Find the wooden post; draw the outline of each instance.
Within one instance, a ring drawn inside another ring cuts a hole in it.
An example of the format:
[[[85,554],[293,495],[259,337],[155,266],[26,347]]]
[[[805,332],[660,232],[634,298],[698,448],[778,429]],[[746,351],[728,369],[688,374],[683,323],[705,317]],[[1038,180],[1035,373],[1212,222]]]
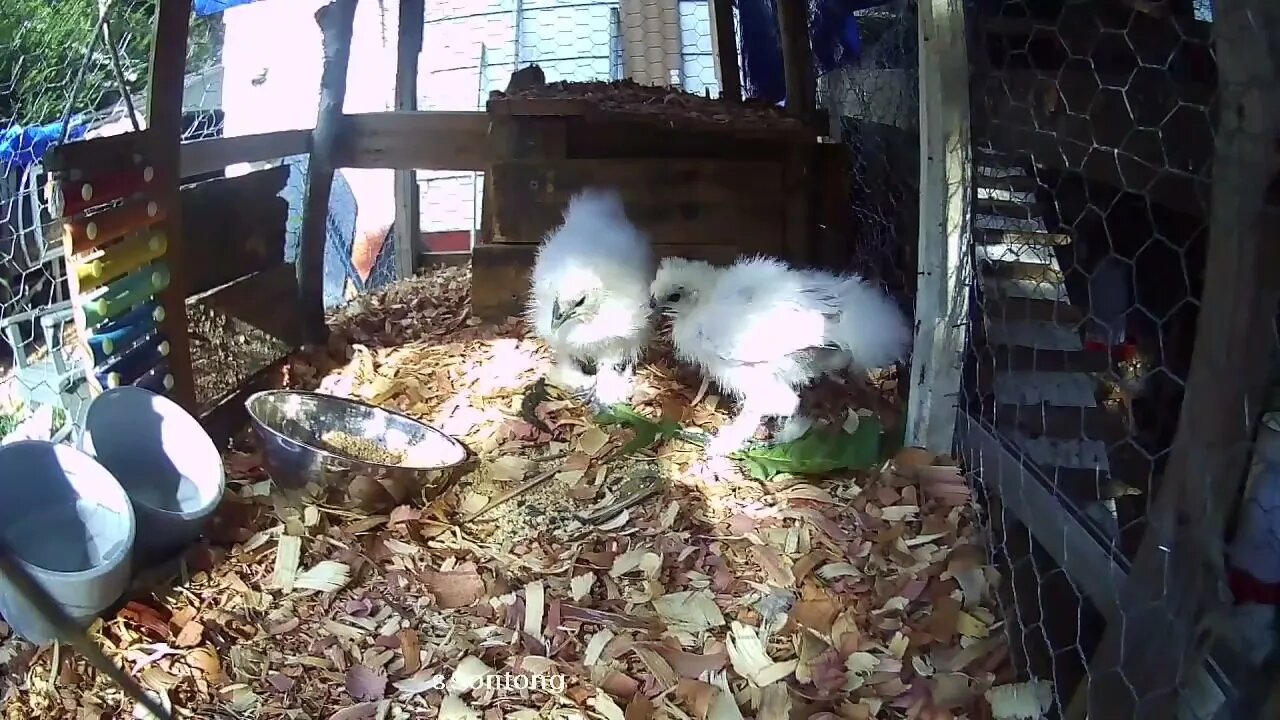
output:
[[[417,111],[418,75],[419,58],[422,48],[425,13],[425,0],[401,0],[398,23],[397,68],[395,94],[396,111]],[[421,241],[419,195],[415,170],[396,170],[394,187],[396,210],[394,227],[397,277],[401,279],[410,277],[415,269],[415,261]]]
[[[808,4],[803,0],[778,0],[777,9],[779,29],[784,67],[786,95],[785,106],[788,113],[803,120],[807,123],[811,120],[816,101],[816,80],[814,75],[808,28]]]
[[[1209,245],[1195,346],[1179,423],[1162,487],[1158,489],[1142,545],[1120,595],[1123,618],[1109,624],[1090,665],[1087,712],[1091,720],[1174,717],[1184,680],[1203,665],[1207,650],[1206,624],[1221,612],[1229,612],[1225,581],[1225,532],[1228,518],[1244,485],[1249,456],[1274,357],[1274,320],[1280,293],[1280,249],[1272,236],[1280,215],[1272,199],[1280,163],[1275,142],[1280,125],[1280,83],[1272,51],[1280,40],[1280,11],[1271,0],[1221,0],[1215,5],[1214,44],[1219,74],[1219,112],[1213,168]]]
[[[186,309],[187,280],[179,194],[182,121],[185,69],[192,0],[163,0],[157,3],[157,23],[150,70],[150,83],[147,116],[152,147],[150,161],[154,170],[155,202],[168,211],[159,228],[168,239],[166,257],[170,273],[169,285],[159,296],[167,312],[160,327],[170,345],[169,362],[174,379],[173,398],[192,414],[197,412]]]
[[[324,304],[324,257],[326,246],[328,208],[334,174],[334,151],[342,121],[351,43],[357,0],[334,0],[316,11],[315,18],[321,29],[324,57],[316,126],[312,134],[312,138],[298,260],[299,295],[305,335],[309,342],[323,344],[327,337]]]
[[[738,47],[735,29],[732,0],[709,0],[710,20],[712,36],[712,47],[715,58],[715,70],[722,100],[742,101],[741,77],[738,59]]]
[[[963,5],[960,0],[922,0],[919,4],[920,163],[920,216],[915,340],[912,359],[906,442],[940,454],[952,452],[965,344],[971,266],[968,257],[970,243],[971,155],[968,65]]]

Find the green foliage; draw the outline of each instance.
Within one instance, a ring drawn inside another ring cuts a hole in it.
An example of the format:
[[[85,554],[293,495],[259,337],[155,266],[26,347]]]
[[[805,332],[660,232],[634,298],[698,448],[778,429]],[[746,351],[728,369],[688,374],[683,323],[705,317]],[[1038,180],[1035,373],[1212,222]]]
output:
[[[28,125],[60,120],[98,20],[97,0],[4,0],[0,16],[0,122]],[[110,15],[114,43],[119,49],[123,73],[131,94],[145,93],[151,53],[155,0],[115,0]],[[74,114],[107,108],[122,97],[110,64],[110,55],[99,36],[71,110]],[[219,59],[222,26],[220,17],[193,19],[187,71],[202,70]]]
[[[743,463],[748,475],[757,480],[766,481],[779,474],[820,474],[840,470],[860,470],[875,466],[882,458],[882,426],[877,417],[862,417],[852,434],[839,428],[815,428],[793,442],[749,447],[733,456]],[[670,420],[652,420],[623,405],[617,405],[598,414],[594,421],[601,426],[618,425],[631,428],[637,436],[622,448],[623,453],[630,453],[651,447],[661,441],[677,437],[703,446],[707,438],[703,434],[687,430]]]
[[[871,416],[861,418],[856,429],[851,434],[840,428],[814,428],[793,442],[747,448],[736,456],[743,461],[747,473],[756,480],[765,481],[781,473],[796,474],[820,474],[840,470],[861,470],[873,467],[880,461],[882,429],[878,419]]]

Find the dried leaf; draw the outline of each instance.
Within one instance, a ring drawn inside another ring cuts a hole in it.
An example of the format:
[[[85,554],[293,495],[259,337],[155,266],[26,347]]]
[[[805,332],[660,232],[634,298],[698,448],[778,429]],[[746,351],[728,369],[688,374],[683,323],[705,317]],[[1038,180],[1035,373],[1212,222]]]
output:
[[[369,701],[381,699],[385,694],[387,679],[385,672],[368,667],[362,664],[357,664],[349,668],[346,674],[345,683],[346,690],[354,699]]]
[[[1026,682],[991,687],[985,694],[994,720],[1037,720],[1049,712],[1053,701],[1053,687],[1051,681],[1033,680]]]
[[[726,645],[730,661],[735,671],[759,687],[765,687],[792,674],[797,666],[797,661],[774,662],[768,655],[762,642],[754,629],[735,620],[731,625],[730,633],[726,640]]]
[[[672,593],[654,599],[653,604],[656,610],[669,627],[691,633],[697,633],[723,626],[726,622],[710,591],[705,590]]]
[[[574,601],[581,601],[589,595],[596,580],[596,574],[590,572],[575,576],[571,579],[570,586],[570,590],[571,596]]]
[[[319,563],[314,567],[304,572],[298,576],[294,584],[296,588],[314,590],[322,592],[335,592],[343,587],[350,581],[351,571],[349,566],[340,562],[328,560]]]
[[[473,563],[466,563],[453,570],[445,572],[426,571],[422,575],[423,583],[435,598],[437,606],[443,609],[449,609],[469,607],[486,595],[485,583]]]

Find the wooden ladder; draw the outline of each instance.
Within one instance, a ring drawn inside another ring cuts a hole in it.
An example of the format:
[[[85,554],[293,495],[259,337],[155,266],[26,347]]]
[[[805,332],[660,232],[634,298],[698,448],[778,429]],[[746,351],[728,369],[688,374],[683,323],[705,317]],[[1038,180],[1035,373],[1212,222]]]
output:
[[[972,340],[977,359],[977,391],[984,419],[1042,472],[1057,495],[1091,519],[1096,531],[1115,539],[1125,520],[1117,515],[1114,495],[1145,480],[1120,471],[1125,483],[1116,483],[1117,459],[1123,468],[1137,448],[1122,442],[1130,432],[1121,414],[1099,403],[1099,382],[1112,365],[1108,351],[1086,349],[1080,327],[1088,313],[1088,298],[1070,298],[1059,261],[1060,250],[1073,243],[1071,235],[1048,231],[1036,197],[1037,180],[1013,159],[975,147],[973,260],[979,295]]]

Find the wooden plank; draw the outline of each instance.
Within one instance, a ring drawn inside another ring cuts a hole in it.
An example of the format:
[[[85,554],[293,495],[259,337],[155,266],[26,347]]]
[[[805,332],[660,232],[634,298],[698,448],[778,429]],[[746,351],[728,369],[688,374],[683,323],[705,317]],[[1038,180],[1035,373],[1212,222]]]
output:
[[[167,0],[157,4],[156,29],[150,68],[150,90],[147,113],[152,150],[148,160],[154,169],[153,194],[159,206],[166,209],[165,219],[157,225],[169,241],[165,258],[170,270],[169,285],[159,296],[166,313],[160,327],[170,345],[168,360],[174,380],[171,396],[189,412],[194,413],[196,408],[185,301],[190,280],[186,274],[185,242],[178,191],[180,178],[179,161],[182,129],[182,101],[185,84],[185,65],[192,0]]]
[[[395,92],[396,111],[417,111],[418,75],[419,57],[423,43],[425,0],[401,0],[398,21],[397,63]],[[395,214],[394,229],[396,272],[399,279],[413,276],[416,251],[421,236],[420,227],[419,189],[415,169],[396,170],[394,177]]]
[[[1106,408],[1098,406],[1084,407],[1053,405],[1044,403],[1036,405],[999,404],[995,409],[994,426],[1002,432],[1021,432],[1034,437],[1039,436],[1066,439],[1092,439],[1110,442],[1119,440],[1128,436],[1122,420]]]
[[[1123,568],[1075,514],[1065,511],[1060,499],[1050,491],[1040,473],[1028,468],[1011,450],[1000,442],[981,421],[967,412],[961,412],[958,421],[958,434],[965,466],[978,473],[983,486],[998,495],[1006,510],[1023,523],[1107,620],[1120,617],[1117,582],[1125,576]]]
[[[819,143],[814,146],[815,184],[816,192],[813,223],[816,228],[814,261],[820,266],[838,270],[847,267],[854,231],[854,217],[850,201],[852,189],[852,159],[848,147],[842,143]]]
[[[1066,234],[1033,232],[1006,230],[987,230],[979,229],[975,234],[975,242],[981,244],[1013,244],[1043,246],[1056,246],[1069,245],[1073,242],[1071,236]]]
[[[739,102],[742,98],[741,76],[738,59],[738,45],[736,35],[732,0],[710,0],[710,17],[712,40],[712,49],[714,54],[716,78],[721,92],[721,98]]]
[[[280,131],[232,137],[224,137],[184,142],[180,149],[180,175],[184,178],[220,171],[231,165],[267,161],[308,153],[311,136],[311,130],[285,130]]]
[[[324,254],[326,243],[329,202],[336,161],[335,149],[341,140],[343,129],[342,110],[345,98],[355,11],[357,0],[334,0],[316,11],[315,18],[321,30],[324,59],[316,125],[312,139],[298,259],[298,280],[305,331],[310,342],[323,345],[327,336],[324,301]]]
[[[473,315],[486,321],[499,321],[522,311],[537,247],[529,244],[478,244],[471,254],[472,282],[471,298]],[[657,257],[677,256],[704,260],[718,264],[728,264],[738,255],[736,248],[728,245],[679,245],[658,243],[653,246]]]
[[[209,181],[185,188],[181,193],[184,241],[187,245],[186,257],[188,281],[187,296],[199,294],[247,275],[267,269],[283,261],[289,210],[287,201],[277,195],[286,185],[290,172],[289,166],[279,166],[236,177]]]
[[[293,347],[299,346],[306,338],[301,322],[303,311],[298,295],[296,270],[291,263],[281,263],[192,299],[229,317],[240,320]]]
[[[489,118],[485,113],[472,111],[396,111],[343,115],[338,118],[337,143],[334,148],[334,167],[436,170],[485,170],[490,162],[491,153],[488,139]]]
[[[1009,297],[987,299],[982,305],[983,312],[987,317],[1008,322],[1013,321],[1045,321],[1071,325],[1081,322],[1085,318],[1082,310],[1068,303],[1028,298]]]
[[[249,421],[245,401],[254,393],[265,390],[279,389],[285,387],[285,379],[288,362],[287,358],[271,364],[261,370],[245,382],[238,391],[227,397],[213,407],[206,410],[200,416],[201,425],[219,448],[227,447],[236,436],[245,428]]]
[[[731,240],[740,250],[782,254],[784,233],[783,169],[778,164],[728,161],[596,160],[495,163],[491,172],[493,192],[493,242],[537,243],[563,222],[563,212],[569,199],[581,189],[593,186],[615,188],[622,196],[630,220],[656,240],[672,244],[702,244],[711,239]]]
[[[786,89],[785,107],[788,113],[806,123],[811,121],[816,101],[816,83],[809,37],[808,3],[801,0],[780,0],[776,4]]]
[[[923,0],[918,7],[920,103],[919,112],[921,145],[918,272],[915,315],[917,320],[908,404],[906,442],[943,455],[953,451],[956,415],[963,365],[969,294],[966,290],[971,280],[972,264],[967,258],[971,237],[970,207],[972,177],[968,65],[963,6],[956,0]]]
[[[1110,359],[1106,351],[1082,350],[1065,350],[1049,349],[1021,346],[993,346],[992,351],[994,355],[997,369],[1014,371],[1029,370],[1052,372],[1104,372],[1110,367]]]
[[[1012,261],[1014,262],[997,262],[985,263],[982,271],[984,276],[995,279],[1036,281],[1050,283],[1063,283],[1063,273],[1054,265],[1037,263]]]
[[[598,109],[595,105],[583,99],[567,98],[531,98],[503,96],[490,98],[486,103],[486,112],[495,115],[541,117],[592,116]]]
[[[1126,612],[1123,623],[1111,623],[1092,661],[1087,711],[1093,720],[1175,716],[1180,680],[1201,666],[1206,653],[1205,621],[1229,611],[1224,569],[1226,526],[1244,484],[1248,457],[1275,355],[1275,314],[1280,295],[1280,250],[1272,237],[1280,219],[1274,198],[1274,180],[1280,168],[1274,142],[1280,127],[1280,82],[1271,49],[1280,41],[1280,8],[1265,0],[1222,0],[1215,5],[1214,44],[1220,78],[1219,103],[1230,111],[1218,113],[1210,224],[1200,318],[1181,417],[1162,484],[1155,497],[1147,532],[1120,597]]]

